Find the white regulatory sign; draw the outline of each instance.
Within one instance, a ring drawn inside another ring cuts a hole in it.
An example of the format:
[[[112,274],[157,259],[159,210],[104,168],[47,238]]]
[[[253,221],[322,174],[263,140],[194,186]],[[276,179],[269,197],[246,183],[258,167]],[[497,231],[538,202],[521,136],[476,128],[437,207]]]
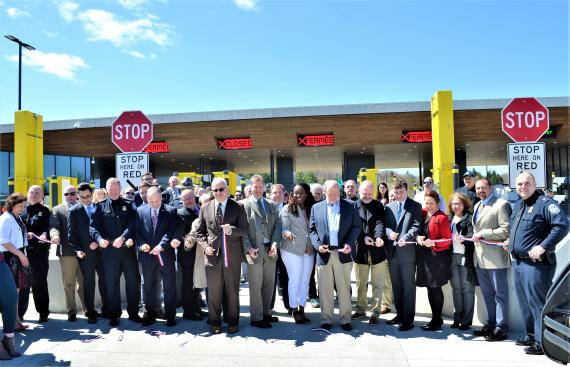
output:
[[[128,180],[136,187],[140,186],[141,182],[141,178],[143,174],[149,171],[149,158],[148,153],[118,153],[116,156],[116,177],[121,183],[122,188],[130,186],[127,181]]]
[[[545,143],[512,143],[508,145],[509,182],[509,186],[512,188],[516,188],[516,178],[520,172],[527,171],[533,174],[536,180],[537,187],[541,188],[545,188],[547,183],[546,178],[546,158]]]

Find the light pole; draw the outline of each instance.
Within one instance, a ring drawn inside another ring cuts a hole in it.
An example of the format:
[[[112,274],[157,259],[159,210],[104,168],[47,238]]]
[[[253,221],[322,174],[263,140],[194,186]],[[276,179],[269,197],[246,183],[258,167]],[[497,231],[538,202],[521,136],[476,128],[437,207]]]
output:
[[[23,47],[29,50],[34,50],[36,49],[32,46],[26,43],[11,35],[5,35],[5,39],[6,38],[18,44],[19,46],[19,68],[18,89],[18,110],[21,110],[21,91],[22,71],[22,47]]]

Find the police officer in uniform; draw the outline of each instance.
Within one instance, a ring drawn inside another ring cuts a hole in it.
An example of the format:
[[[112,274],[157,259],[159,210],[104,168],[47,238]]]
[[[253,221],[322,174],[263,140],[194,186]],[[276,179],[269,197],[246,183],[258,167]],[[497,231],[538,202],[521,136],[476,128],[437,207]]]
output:
[[[48,238],[50,226],[50,219],[51,213],[49,209],[43,205],[43,191],[40,186],[34,185],[28,189],[28,203],[21,217],[26,226],[28,233],[28,241],[27,254],[32,270],[32,281],[33,295],[35,307],[39,315],[39,322],[42,323],[48,321],[49,309],[49,297],[47,280],[49,267],[49,258],[50,244]],[[28,308],[30,288],[20,289],[18,311],[21,320]],[[34,237],[34,234],[40,238]]]
[[[528,172],[521,172],[516,179],[516,189],[521,199],[515,203],[511,217],[510,234],[508,249],[513,258],[514,277],[517,296],[526,325],[526,335],[515,342],[517,345],[526,346],[524,350],[526,354],[539,355],[544,354],[541,344],[541,314],[545,304],[547,292],[551,286],[556,266],[555,245],[567,235],[569,224],[566,215],[554,200],[536,190],[536,182],[534,176]]]
[[[133,245],[135,234],[136,212],[131,202],[120,197],[121,183],[115,178],[109,178],[106,183],[106,189],[109,195],[107,199],[97,204],[91,223],[93,237],[102,249],[102,257],[104,266],[105,278],[109,306],[110,326],[114,327],[118,325],[121,312],[120,279],[122,272],[124,275],[127,300],[127,309],[130,320],[138,323],[142,322],[142,318],[138,315],[139,303],[140,276],[135,249]]]

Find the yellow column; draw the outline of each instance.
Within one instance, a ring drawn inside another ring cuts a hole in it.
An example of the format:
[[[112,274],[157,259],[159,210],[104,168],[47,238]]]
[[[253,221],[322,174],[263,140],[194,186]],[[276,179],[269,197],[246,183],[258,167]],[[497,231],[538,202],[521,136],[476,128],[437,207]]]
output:
[[[453,115],[452,91],[437,91],[431,99],[432,144],[433,156],[433,178],[438,187],[439,192],[446,201],[453,192],[453,183],[452,166],[455,162],[454,124]]]
[[[34,185],[38,185],[42,186],[44,182],[43,173],[43,119],[41,115],[35,114],[29,111],[15,111],[15,118],[14,141],[14,156],[15,154],[14,167],[15,191],[25,194],[30,186]]]

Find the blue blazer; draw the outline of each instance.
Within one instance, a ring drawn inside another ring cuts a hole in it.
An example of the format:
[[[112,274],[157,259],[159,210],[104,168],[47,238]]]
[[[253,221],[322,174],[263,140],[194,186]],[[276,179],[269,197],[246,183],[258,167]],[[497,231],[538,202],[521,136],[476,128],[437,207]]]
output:
[[[152,248],[159,244],[163,249],[162,255],[174,260],[175,253],[174,248],[171,247],[170,242],[174,238],[175,232],[179,225],[179,219],[175,208],[162,203],[159,209],[157,226],[155,231],[153,231],[151,214],[153,209],[148,205],[141,206],[137,210],[137,216],[135,228],[135,241],[137,249],[144,244],[148,244]],[[150,252],[146,253],[139,250],[138,255],[140,263],[148,263],[151,261],[157,261],[155,256],[150,254]]]
[[[326,199],[312,206],[310,218],[309,233],[313,246],[318,254],[317,259],[317,265],[327,265],[330,255],[329,253],[323,253],[318,252],[319,246],[323,244],[330,244],[330,237],[328,227],[327,204]],[[338,240],[339,248],[343,248],[344,244],[349,244],[354,252],[356,248],[355,243],[361,231],[362,226],[360,217],[354,202],[340,199],[340,216],[338,236]],[[341,263],[347,263],[353,261],[352,253],[346,254],[339,252],[339,259]]]

